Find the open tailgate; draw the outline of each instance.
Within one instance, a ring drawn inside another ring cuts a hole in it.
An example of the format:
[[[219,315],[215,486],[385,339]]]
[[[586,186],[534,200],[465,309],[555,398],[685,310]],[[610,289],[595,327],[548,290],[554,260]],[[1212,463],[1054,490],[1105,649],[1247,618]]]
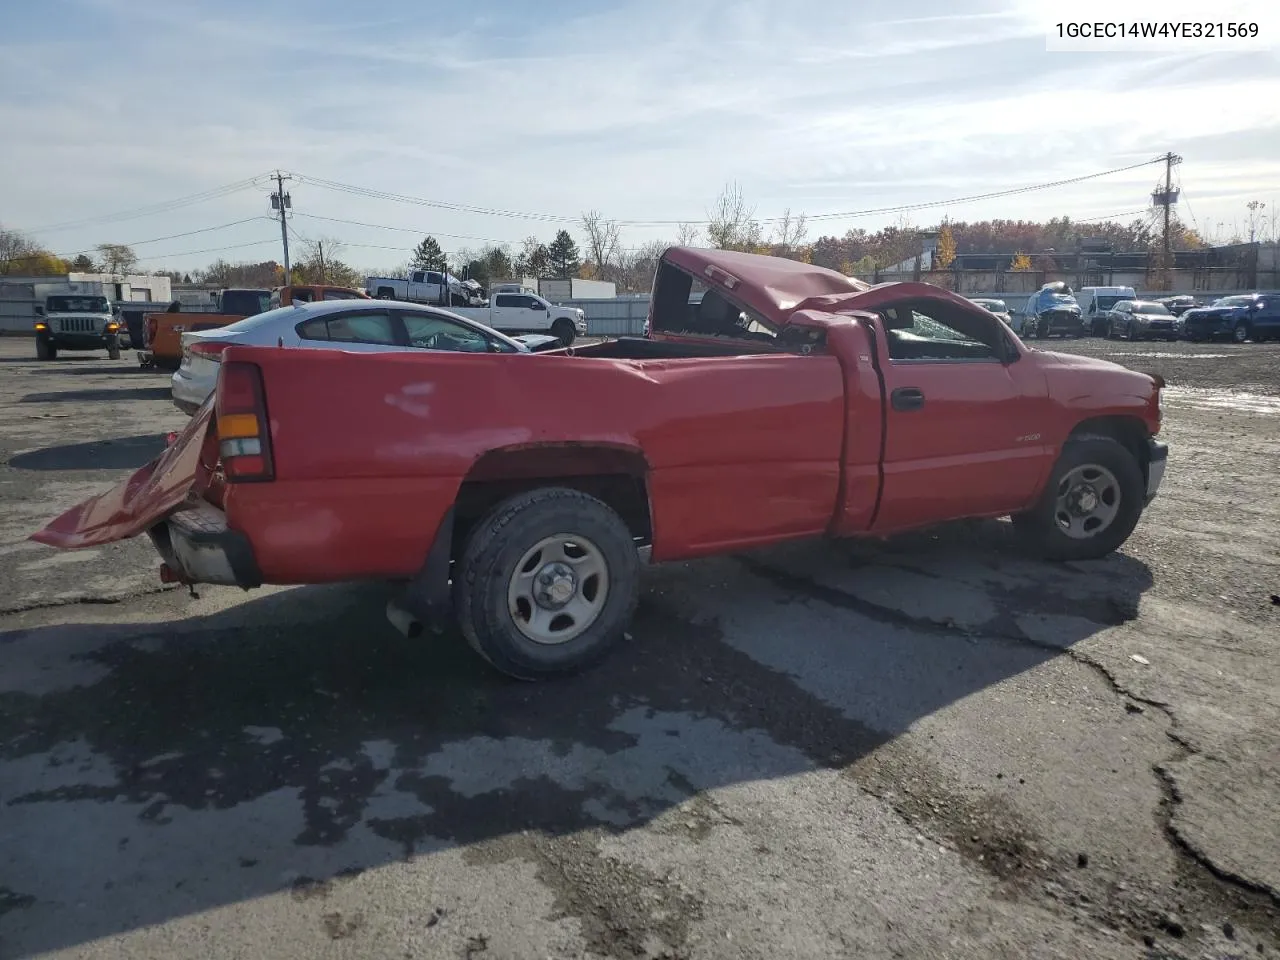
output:
[[[161,455],[112,488],[73,507],[30,536],[30,540],[65,549],[89,547],[130,538],[144,532],[172,513],[191,497],[204,491],[211,473],[211,465],[201,462],[206,434],[213,416],[213,402],[211,397],[195,414],[185,429]]]

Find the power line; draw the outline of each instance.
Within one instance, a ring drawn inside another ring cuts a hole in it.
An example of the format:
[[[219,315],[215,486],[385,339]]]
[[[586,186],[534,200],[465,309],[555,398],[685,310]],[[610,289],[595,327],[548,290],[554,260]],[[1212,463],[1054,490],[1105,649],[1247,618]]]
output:
[[[458,235],[436,231],[432,232],[424,231],[420,228],[411,228],[394,226],[295,212],[293,216],[344,224],[386,230],[410,233],[424,236],[429,233],[433,236],[498,244],[514,244],[524,242],[513,240],[500,240],[491,238],[468,235]]]
[[[152,256],[139,258],[139,262],[158,260],[214,252],[218,252],[235,249],[239,249],[271,243],[277,243],[277,239],[268,239],[243,243],[220,247],[152,255]]]
[[[810,215],[805,218],[807,222],[854,218],[911,211],[1013,196],[1075,184],[1164,162],[1164,156],[1124,166],[1070,178],[973,195],[910,204]],[[436,200],[372,189],[294,173],[297,180],[324,188],[363,197],[431,207],[458,212],[546,222],[578,223],[582,218],[555,214],[523,212]],[[671,226],[683,224],[709,224],[709,219],[612,219],[608,222],[623,226]],[[780,223],[785,217],[756,218],[759,223]]]
[[[168,236],[140,241],[133,241],[121,245],[133,247],[209,232],[225,229],[258,220],[270,220],[274,219],[259,215],[219,225],[202,228]],[[70,259],[82,254],[90,253],[97,248],[91,247],[69,253],[60,253],[55,255],[63,259]]]
[[[228,196],[256,186],[268,175],[261,174],[254,177],[210,189],[186,196],[124,211],[43,226],[29,229],[34,233],[57,231],[132,219],[169,212],[190,205]]]

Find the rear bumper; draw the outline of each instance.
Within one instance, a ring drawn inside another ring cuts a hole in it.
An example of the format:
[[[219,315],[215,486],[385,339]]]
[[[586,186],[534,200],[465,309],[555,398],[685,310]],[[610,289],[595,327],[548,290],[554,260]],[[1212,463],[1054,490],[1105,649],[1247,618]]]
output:
[[[189,584],[202,583],[238,586],[247,589],[262,585],[262,578],[251,544],[243,534],[228,527],[225,514],[214,505],[199,501],[172,514],[164,521],[147,531],[173,579]]]
[[[1148,463],[1146,493],[1145,501],[1148,505],[1153,501],[1157,494],[1163,479],[1167,463],[1168,451],[1168,444],[1153,438],[1148,440]]]

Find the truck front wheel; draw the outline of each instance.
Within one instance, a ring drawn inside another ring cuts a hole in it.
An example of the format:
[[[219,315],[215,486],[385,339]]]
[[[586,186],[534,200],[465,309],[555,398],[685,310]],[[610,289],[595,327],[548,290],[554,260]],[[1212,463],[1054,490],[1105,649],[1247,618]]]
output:
[[[44,338],[37,338],[36,345],[36,355],[38,360],[53,360],[57,358],[57,349]]]
[[[562,317],[554,322],[551,329],[552,334],[558,338],[563,346],[567,347],[572,345],[575,339],[576,333],[573,323],[569,320]]]
[[[461,629],[471,646],[501,672],[518,679],[535,680],[577,671],[597,661],[622,638],[638,601],[640,563],[632,535],[622,518],[604,502],[574,489],[549,487],[518,494],[499,504],[472,529],[454,578],[454,607]]]
[[[120,343],[118,338],[112,338],[109,342],[107,348],[108,358],[111,360],[117,360],[121,359],[121,350]]]
[[[1040,500],[1029,512],[1013,517],[1016,526],[1047,559],[1065,561],[1101,558],[1115,551],[1127,540],[1138,522],[1144,506],[1145,488],[1142,470],[1135,456],[1123,445],[1110,437],[1086,436],[1067,441]]]

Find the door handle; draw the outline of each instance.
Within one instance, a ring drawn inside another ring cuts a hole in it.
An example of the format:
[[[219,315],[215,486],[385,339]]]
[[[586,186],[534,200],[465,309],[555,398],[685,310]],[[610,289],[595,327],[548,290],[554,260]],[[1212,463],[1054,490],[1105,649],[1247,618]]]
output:
[[[901,387],[891,391],[891,405],[894,410],[902,412],[914,411],[922,408],[925,402],[925,396],[919,388],[911,387]]]

